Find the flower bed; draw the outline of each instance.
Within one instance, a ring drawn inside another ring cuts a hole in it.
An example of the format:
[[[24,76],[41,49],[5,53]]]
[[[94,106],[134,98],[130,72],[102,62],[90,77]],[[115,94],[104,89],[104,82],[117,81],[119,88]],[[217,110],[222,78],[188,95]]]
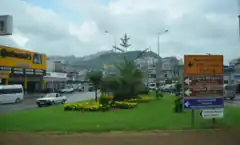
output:
[[[112,108],[127,109],[135,108],[136,107],[138,103],[131,102],[121,101],[115,101],[111,106]]]
[[[152,101],[155,98],[150,97],[146,95],[145,96],[141,96],[138,98],[122,101],[112,101],[113,97],[105,96],[101,96],[98,103],[94,102],[95,101],[84,102],[68,103],[64,104],[64,110],[67,111],[106,111],[112,108],[125,109],[130,109],[135,108],[138,104],[139,103]]]
[[[67,111],[99,111],[105,109],[104,107],[103,109],[103,105],[96,103],[85,103],[80,102],[76,103],[68,103],[64,104],[64,110]]]
[[[144,96],[140,96],[140,97],[128,100],[125,101],[130,102],[135,102],[140,103],[149,102],[153,100],[154,100],[154,98],[146,95],[142,95]]]
[[[74,103],[68,103],[64,104],[64,110],[67,111],[106,111],[110,109],[111,108],[127,109],[134,108],[137,106],[137,103],[131,102],[119,101],[115,101],[117,102],[112,103],[109,105],[104,105],[97,103],[80,103],[82,102]]]

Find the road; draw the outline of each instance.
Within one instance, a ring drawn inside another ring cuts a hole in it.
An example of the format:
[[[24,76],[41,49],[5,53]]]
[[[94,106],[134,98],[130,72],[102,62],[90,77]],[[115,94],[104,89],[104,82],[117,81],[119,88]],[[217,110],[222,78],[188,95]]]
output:
[[[240,107],[240,94],[237,94],[236,98],[232,101],[230,100],[226,100],[225,102],[225,106],[239,107]]]
[[[18,104],[8,104],[0,105],[0,113],[7,113],[7,112],[30,109],[34,109],[38,108],[35,102],[36,101],[36,97],[32,97],[24,99],[24,101]],[[74,92],[76,93],[68,94],[64,94],[67,98],[67,102],[73,102],[85,100],[93,99],[95,95],[95,93],[93,92]]]
[[[3,113],[7,113],[13,111],[17,111],[29,109],[34,109],[38,108],[35,102],[36,98],[34,97],[30,98],[28,98],[23,101],[22,103],[18,104],[12,104],[0,105],[0,114]],[[80,101],[84,100],[93,99],[95,95],[94,92],[75,92],[77,93],[68,94],[64,94],[67,98],[67,102],[73,102]],[[240,107],[240,95],[237,95],[236,99],[234,101],[226,100],[225,102],[225,106],[227,106]]]

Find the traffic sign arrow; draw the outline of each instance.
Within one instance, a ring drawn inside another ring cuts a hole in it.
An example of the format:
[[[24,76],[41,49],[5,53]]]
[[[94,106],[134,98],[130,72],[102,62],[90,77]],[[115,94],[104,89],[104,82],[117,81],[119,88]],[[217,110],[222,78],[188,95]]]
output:
[[[192,81],[192,79],[191,81],[188,77],[184,82],[189,85]]]
[[[193,93],[192,92],[190,89],[187,89],[185,92],[186,95],[189,96]]]
[[[184,103],[184,104],[187,108],[190,104],[188,101]]]
[[[189,69],[190,68],[194,65],[192,62],[189,62],[188,65]]]

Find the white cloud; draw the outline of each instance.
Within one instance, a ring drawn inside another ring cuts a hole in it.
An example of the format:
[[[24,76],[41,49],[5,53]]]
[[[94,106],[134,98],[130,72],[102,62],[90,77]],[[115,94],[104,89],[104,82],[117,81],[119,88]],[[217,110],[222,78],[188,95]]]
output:
[[[80,41],[87,42],[91,41],[93,39],[91,39],[94,34],[98,33],[98,27],[94,21],[84,21],[82,25],[78,27],[79,26],[75,26],[75,25],[70,23],[69,30],[70,34],[71,34],[78,37]]]
[[[58,12],[53,9],[47,9],[31,4],[26,1],[12,0],[1,0],[0,11],[1,14],[12,14],[14,17],[14,26],[19,32],[10,37],[0,38],[0,43],[4,43],[13,44],[13,42],[20,47],[28,48],[33,50],[47,53],[52,55],[57,54],[68,55],[72,54],[80,56],[96,52],[110,47],[113,39],[105,35],[103,30],[108,30],[117,38],[122,37],[125,32],[131,36],[132,50],[137,49],[143,49],[150,46],[156,53],[157,43],[157,32],[168,29],[169,33],[162,35],[160,39],[161,56],[170,56],[174,55],[179,56],[186,54],[191,54],[198,53],[205,54],[209,52],[225,55],[226,60],[239,56],[237,52],[239,48],[238,29],[238,19],[237,21],[238,7],[237,0],[172,0],[115,0],[106,5],[101,4],[98,0],[64,0],[58,1]],[[75,18],[66,17],[74,13]]]
[[[10,38],[19,46],[23,48],[26,47],[26,43],[30,40],[29,39],[20,34],[13,34],[15,35],[11,35]]]

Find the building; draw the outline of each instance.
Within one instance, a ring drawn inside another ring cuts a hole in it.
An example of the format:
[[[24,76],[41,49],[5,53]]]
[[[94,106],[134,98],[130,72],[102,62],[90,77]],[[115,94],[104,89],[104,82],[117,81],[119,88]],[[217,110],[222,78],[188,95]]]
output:
[[[47,59],[46,68],[47,68],[46,71],[46,75],[44,76],[44,80],[46,84],[46,89],[55,90],[61,89],[65,87],[67,80],[68,80],[67,73],[63,72],[64,69],[65,71],[65,66],[66,65],[60,65],[63,63],[60,61],[53,60],[51,59]],[[64,67],[62,67],[60,66],[64,66]]]
[[[156,83],[157,81],[156,63],[158,62],[158,59],[157,59],[153,57],[141,57],[143,58],[139,58],[135,60],[135,62],[139,69],[141,69],[143,74],[143,83],[147,84],[150,83]]]
[[[67,75],[66,73],[52,72],[48,72],[48,70],[45,76],[44,75],[44,79],[46,82],[46,89],[54,90],[58,90],[64,88],[66,84],[68,77],[67,79]]]
[[[115,76],[119,75],[119,72],[116,68],[114,64],[104,64],[103,67],[103,71],[102,69],[103,75],[103,77],[108,76]]]
[[[40,91],[45,88],[45,84],[43,78],[43,77],[46,73],[46,55],[41,53],[34,52],[16,48],[0,45],[0,83],[4,85],[15,84],[20,84],[24,87],[25,93],[30,92],[35,92]]]
[[[157,78],[160,82],[161,81],[168,79],[173,80],[177,79],[178,71],[178,66],[180,62],[180,65],[182,60],[179,60],[175,57],[166,57],[159,60],[159,62],[157,64]]]

